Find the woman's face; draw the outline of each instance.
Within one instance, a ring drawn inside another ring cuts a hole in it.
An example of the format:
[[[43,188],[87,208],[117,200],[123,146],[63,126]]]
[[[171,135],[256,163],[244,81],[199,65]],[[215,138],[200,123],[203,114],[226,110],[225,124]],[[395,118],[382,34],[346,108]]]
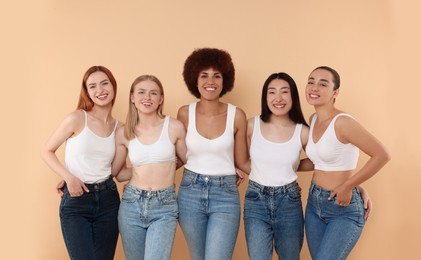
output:
[[[208,68],[208,69],[203,70],[199,73],[197,82],[199,93],[201,94],[201,98],[203,98],[209,100],[219,99],[219,96],[223,88],[223,77],[221,73],[219,71],[212,68]]]
[[[131,97],[131,101],[135,106],[139,112],[142,112],[147,114],[152,113],[156,113],[159,107],[163,102],[164,98],[160,89],[158,85],[154,81],[148,80],[144,81],[140,82],[134,86],[133,94],[132,92]]]
[[[338,89],[334,90],[333,75],[329,71],[322,69],[317,69],[312,72],[309,76],[308,81],[306,87],[306,98],[309,104],[314,106],[321,105],[327,103],[332,103],[338,94],[339,90]]]
[[[114,98],[115,93],[114,92],[113,87],[108,77],[104,72],[100,71],[96,71],[89,76],[86,81],[86,87],[88,95],[95,105],[102,106],[109,105]]]
[[[270,82],[268,86],[267,97],[267,103],[269,108],[273,115],[278,116],[288,115],[289,111],[291,110],[292,104],[291,92],[290,87],[287,81],[280,79],[275,79]]]

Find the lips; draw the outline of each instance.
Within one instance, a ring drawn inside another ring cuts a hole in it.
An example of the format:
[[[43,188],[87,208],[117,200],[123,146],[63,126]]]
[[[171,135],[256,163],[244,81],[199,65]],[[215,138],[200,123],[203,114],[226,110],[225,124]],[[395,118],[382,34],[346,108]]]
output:
[[[216,87],[205,87],[205,90],[210,91],[215,91],[216,89]]]
[[[108,95],[109,94],[100,94],[102,95],[97,95],[96,98],[100,100],[104,100],[107,99]]]
[[[287,105],[285,104],[274,104],[273,106],[276,108],[283,108]]]

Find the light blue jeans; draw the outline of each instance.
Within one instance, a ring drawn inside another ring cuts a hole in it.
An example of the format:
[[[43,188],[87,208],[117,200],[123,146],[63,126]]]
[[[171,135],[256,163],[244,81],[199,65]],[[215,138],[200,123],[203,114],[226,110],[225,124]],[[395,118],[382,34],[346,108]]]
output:
[[[362,200],[359,192],[357,188],[353,189],[350,205],[346,206],[341,206],[336,203],[336,198],[329,201],[328,198],[332,192],[312,183],[310,187],[305,217],[305,225],[307,241],[312,259],[315,260],[336,260],[345,259],[349,254],[357,242],[359,238],[365,223],[364,216],[364,209]]]
[[[198,174],[187,169],[186,168],[180,185],[178,197],[179,209],[179,222],[187,242],[190,254],[191,260],[231,260],[238,233],[240,220],[240,202],[238,190],[236,184],[237,175],[233,175],[216,177]]]
[[[244,214],[244,221],[247,247],[250,259],[263,260],[271,260],[273,253],[273,246],[278,254],[278,259],[300,259],[300,252],[302,247],[304,234],[304,220],[302,207],[301,196],[298,185],[295,181],[284,186],[272,187],[261,185],[249,179],[248,188],[245,195]]]
[[[125,255],[127,260],[139,260],[144,259],[151,260],[155,259],[160,260],[170,259],[172,249],[176,230],[178,214],[178,208],[176,199],[175,186],[172,186],[163,190],[153,191],[142,190],[129,185],[126,185],[123,195],[118,216],[118,222],[123,244]]]

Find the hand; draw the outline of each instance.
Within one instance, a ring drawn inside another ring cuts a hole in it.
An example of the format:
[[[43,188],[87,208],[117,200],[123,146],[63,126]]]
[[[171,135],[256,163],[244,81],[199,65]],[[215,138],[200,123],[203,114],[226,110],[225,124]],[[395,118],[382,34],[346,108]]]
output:
[[[66,184],[70,195],[72,197],[77,197],[82,196],[84,192],[89,192],[89,190],[86,186],[81,180],[74,176],[73,176],[66,180]]]
[[[340,205],[341,206],[347,206],[349,205],[352,198],[352,188],[348,188],[346,185],[342,184],[334,189],[328,199],[328,200],[332,200],[335,196],[336,198],[336,204]]]
[[[242,182],[243,184],[245,177],[245,173],[240,170],[241,169],[236,168],[237,180],[236,184],[237,184],[238,187]]]
[[[365,215],[364,214],[365,221],[367,221],[373,208],[372,201],[368,193],[363,187],[359,186],[358,188],[360,192],[361,197],[364,203]]]
[[[56,188],[57,194],[61,197],[63,197],[64,194],[63,191],[65,183],[65,181],[64,180],[60,180],[57,185]]]

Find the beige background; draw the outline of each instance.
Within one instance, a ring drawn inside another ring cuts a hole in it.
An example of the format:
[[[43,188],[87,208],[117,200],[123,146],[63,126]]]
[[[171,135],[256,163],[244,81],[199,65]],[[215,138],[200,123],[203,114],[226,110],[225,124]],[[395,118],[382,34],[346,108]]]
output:
[[[2,238],[0,255],[1,259],[66,259],[67,255],[61,235],[58,214],[59,199],[53,190],[58,179],[39,158],[39,150],[60,121],[76,106],[81,79],[84,72],[90,65],[104,65],[113,72],[118,82],[118,93],[114,113],[117,118],[124,120],[127,108],[129,86],[136,76],[147,73],[156,75],[162,80],[166,93],[165,113],[175,116],[179,106],[194,101],[184,85],[181,74],[184,60],[197,47],[216,47],[230,51],[236,67],[235,89],[223,99],[243,108],[249,117],[259,113],[260,91],[266,77],[273,72],[285,71],[294,77],[299,85],[303,109],[307,119],[313,111],[303,97],[306,79],[310,71],[318,65],[330,65],[340,72],[343,84],[337,102],[338,107],[350,113],[387,146],[392,153],[392,161],[376,176],[365,183],[374,201],[374,210],[358,244],[348,259],[420,259],[419,246],[421,241],[420,208],[421,203],[419,188],[421,181],[420,171],[419,102],[421,95],[419,84],[420,37],[419,30],[421,19],[418,12],[421,6],[417,1],[385,0],[324,1],[219,1],[78,1],[41,0],[37,1],[3,1],[0,5],[0,27],[1,31],[0,66],[2,85],[1,119],[2,181],[0,185],[2,204],[1,222]],[[187,259],[187,249],[182,233],[178,229],[172,259]],[[247,259],[243,227],[242,223],[234,254],[234,259]],[[302,173],[299,178],[305,203],[311,173]],[[120,240],[115,259],[124,259]],[[302,259],[310,259],[306,243],[302,251]],[[247,184],[243,184],[240,189],[242,198]],[[176,179],[179,185],[181,171]],[[368,158],[361,156],[363,162]]]

